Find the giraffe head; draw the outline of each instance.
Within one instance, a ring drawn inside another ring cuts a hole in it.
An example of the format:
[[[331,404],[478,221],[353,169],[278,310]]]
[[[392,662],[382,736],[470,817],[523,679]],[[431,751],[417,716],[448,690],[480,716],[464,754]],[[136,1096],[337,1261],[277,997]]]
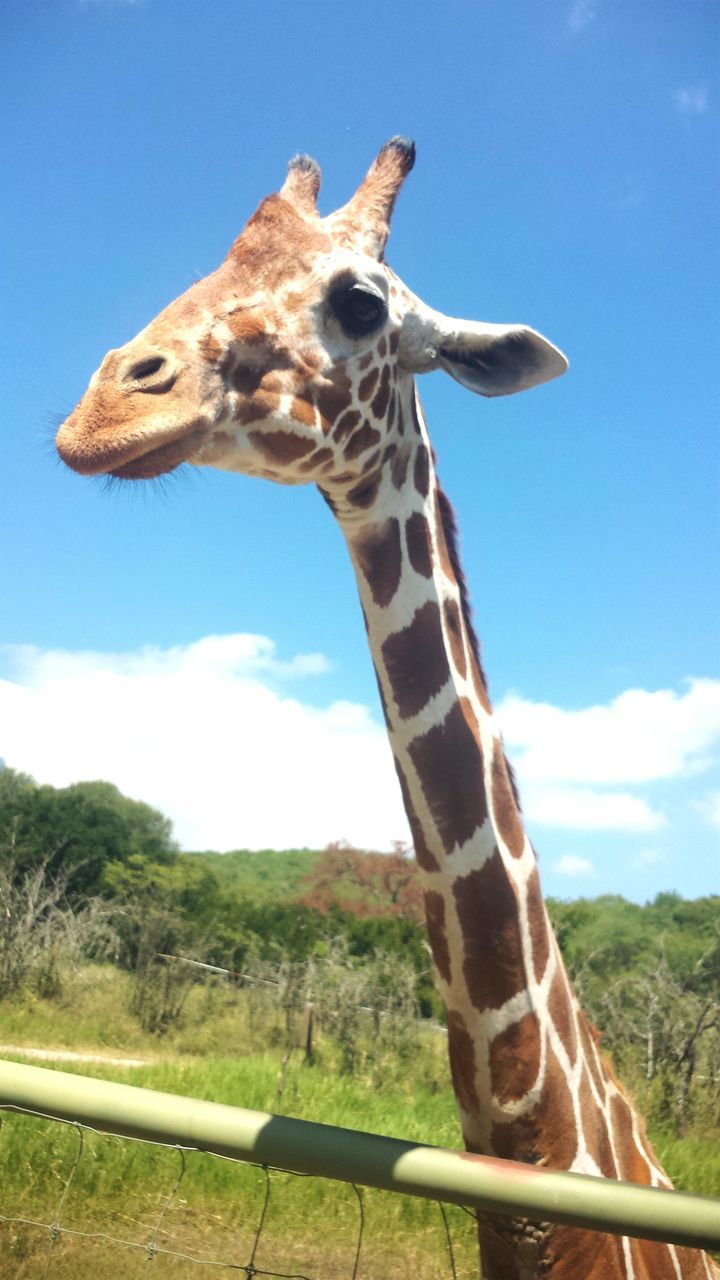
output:
[[[286,483],[318,482],[327,490],[355,487],[380,466],[402,425],[395,411],[396,391],[419,373],[441,368],[474,392],[491,396],[522,390],[563,373],[567,363],[559,351],[532,329],[453,320],[426,306],[399,281],[383,259],[392,210],[403,179],[414,163],[414,145],[395,137],[382,148],[357,192],[345,206],[322,219],[315,208],[321,172],[309,157],[295,157],[281,191],[263,200],[219,268],[168,306],[135,338],[107,355],[78,406],[58,431],[57,446],[63,461],[82,474],[108,474],[125,479],[154,478],[186,462],[268,477]]]

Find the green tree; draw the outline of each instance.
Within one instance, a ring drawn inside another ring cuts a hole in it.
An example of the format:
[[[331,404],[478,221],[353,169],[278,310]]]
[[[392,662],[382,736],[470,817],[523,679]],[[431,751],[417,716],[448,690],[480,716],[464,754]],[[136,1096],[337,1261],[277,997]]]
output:
[[[46,785],[37,785],[30,777],[3,768],[0,772],[0,864],[15,867],[18,875],[43,863],[50,876],[62,873],[67,878],[68,896],[92,895],[103,892],[105,869],[114,862],[126,863],[134,856],[143,856],[157,863],[172,863],[177,857],[177,846],[173,840],[170,820],[150,806],[125,796],[113,785],[103,781],[83,782],[59,789]]]

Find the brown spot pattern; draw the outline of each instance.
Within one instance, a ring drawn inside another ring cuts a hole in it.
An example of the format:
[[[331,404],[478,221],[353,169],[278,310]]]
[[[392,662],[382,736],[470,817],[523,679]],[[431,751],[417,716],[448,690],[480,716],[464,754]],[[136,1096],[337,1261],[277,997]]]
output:
[[[578,1024],[584,1059],[595,1084],[598,1093],[601,1098],[605,1098],[605,1083],[599,1069],[595,1041],[590,1029],[590,1025],[586,1015],[581,1010],[578,1017]]]
[[[400,583],[402,562],[399,520],[392,518],[372,526],[353,542],[353,550],[355,558],[370,588],[374,602],[381,607],[386,607],[392,599]]]
[[[511,1159],[534,1163],[536,1148],[535,1126],[529,1117],[523,1116],[515,1120],[507,1122],[496,1122],[492,1127],[490,1143],[492,1151],[497,1157],[504,1159]]]
[[[418,449],[415,459],[414,470],[414,481],[416,489],[421,496],[426,497],[429,491],[429,455],[425,446],[421,445]]]
[[[263,378],[267,372],[267,368],[260,368],[246,365],[238,364],[233,371],[230,380],[232,387],[244,396],[251,396],[257,391]]]
[[[445,903],[441,894],[433,891],[427,891],[424,895],[425,914],[428,936],[435,964],[440,976],[445,982],[450,983],[451,979],[451,964],[448,943],[445,913]]]
[[[382,646],[383,659],[401,719],[406,719],[416,714],[443,688],[449,677],[450,671],[445,650],[438,605],[432,600],[417,610],[408,626],[388,637]]]
[[[677,1273],[673,1265],[667,1245],[657,1242],[631,1239],[631,1248],[635,1270],[635,1280],[677,1280]],[[699,1251],[693,1251],[678,1245],[676,1252],[682,1280],[707,1280],[708,1273],[705,1269]]]
[[[407,815],[413,838],[413,846],[417,862],[421,869],[427,872],[435,872],[439,871],[439,865],[434,855],[428,847],[423,829],[415,811],[410,795],[409,788],[405,774],[399,762],[395,758],[395,766],[400,786],[404,807]],[[386,708],[386,722],[390,723]]]
[[[386,356],[387,350],[387,340],[384,334],[379,339],[377,346],[377,351],[380,358],[382,359]]]
[[[379,442],[381,438],[380,432],[365,421],[362,427],[351,435],[344,450],[344,457],[349,460],[354,459],[371,447]]]
[[[333,438],[339,442],[346,436],[350,434],[356,426],[360,423],[362,415],[358,410],[349,410],[342,415],[336,423],[333,432]]]
[[[404,417],[402,403],[398,397],[397,406],[398,417],[397,430],[399,435],[404,435]]]
[[[450,854],[456,843],[465,843],[483,823],[488,813],[483,785],[483,763],[480,745],[470,729],[459,703],[451,708],[444,721],[414,740],[409,751],[445,852]]]
[[[525,832],[519,815],[510,783],[506,762],[501,747],[497,743],[493,756],[491,776],[493,811],[498,830],[503,842],[514,857],[521,857],[525,842]]]
[[[526,905],[532,950],[533,964],[536,981],[540,981],[545,971],[550,952],[550,928],[544,906],[537,867],[534,867],[528,879],[526,889]]]
[[[333,514],[337,515],[337,509],[335,501],[328,491],[322,488],[322,486],[318,485],[318,491],[320,495]]]
[[[478,1112],[479,1104],[475,1080],[476,1063],[474,1045],[461,1013],[454,1010],[447,1010],[447,1020],[448,1048],[454,1092],[461,1107],[468,1113]]]
[[[401,490],[406,480],[410,456],[410,451],[407,444],[402,444],[395,454],[390,470],[391,480],[393,485],[398,491]]]
[[[510,1220],[495,1216],[479,1223],[479,1232],[482,1275],[487,1280],[519,1280],[531,1273],[524,1266],[521,1272],[516,1238],[511,1229]]]
[[[374,474],[364,477],[362,481],[346,493],[346,498],[351,504],[362,509],[367,509],[374,503],[381,482],[382,474],[381,470],[377,470]]]
[[[382,420],[387,410],[390,393],[390,373],[389,366],[385,365],[383,370],[379,388],[371,404],[371,409],[377,420]]]
[[[525,1097],[537,1079],[540,1066],[541,1037],[537,1015],[528,1013],[496,1036],[490,1045],[489,1058],[492,1092],[501,1105]]]
[[[476,695],[480,704],[486,712],[490,715],[492,714],[492,707],[483,674],[478,663],[473,661],[472,665],[473,677],[473,685]]]
[[[334,457],[332,449],[326,447],[318,449],[313,455],[301,464],[299,469],[304,473],[313,472],[317,467],[321,467],[331,461]]]
[[[290,412],[294,420],[302,424],[309,426],[314,427],[316,423],[316,413],[314,405],[301,397],[297,397],[292,400]]]
[[[328,430],[338,417],[347,407],[352,398],[352,391],[350,379],[344,372],[335,370],[331,379],[315,390],[315,400],[323,422],[324,429]]]
[[[435,525],[439,562],[445,577],[452,582],[456,581],[449,553],[440,506],[439,489],[435,495]]]
[[[548,1010],[551,1020],[568,1055],[570,1063],[574,1063],[577,1053],[577,1035],[575,1027],[575,1017],[566,978],[562,967],[558,966],[553,978],[548,995]],[[539,981],[539,975],[536,968],[536,977]]]
[[[258,391],[251,397],[246,399],[239,404],[234,415],[236,421],[242,425],[247,425],[255,421],[263,421],[272,415],[279,406],[280,402],[280,396],[262,391]]]
[[[378,366],[372,368],[360,382],[358,388],[358,399],[363,402],[369,401],[372,397],[378,382],[380,375]]]
[[[479,1011],[499,1008],[528,985],[525,971],[516,892],[497,849],[482,867],[457,880],[454,887],[456,907],[464,942],[464,973],[471,1001]]]
[[[392,355],[396,354],[399,346],[399,333],[396,329],[390,336],[389,343],[389,350]]]
[[[422,438],[422,430],[419,417],[418,415],[416,402],[413,396],[411,403],[411,413],[414,430],[418,437]]]
[[[603,1280],[618,1280],[626,1277],[626,1268],[620,1238],[563,1226],[556,1226],[551,1228],[548,1238],[543,1268],[537,1275],[552,1276],[553,1280]],[[635,1272],[635,1280],[651,1280],[647,1272]],[[652,1280],[669,1280],[669,1277],[652,1273]]]
[[[609,1107],[611,1128],[615,1139],[615,1145],[620,1168],[619,1175],[621,1179],[642,1185],[650,1185],[650,1174],[646,1160],[637,1147],[632,1135],[632,1112],[627,1100],[620,1094],[613,1094]]]
[[[288,432],[282,431],[251,432],[247,433],[249,441],[263,454],[272,461],[280,463],[290,463],[298,460],[315,448],[315,440]]]
[[[588,1072],[584,1069],[579,1084],[580,1115],[583,1134],[587,1148],[605,1177],[617,1179],[619,1175],[615,1161],[604,1115],[593,1098]]]
[[[432,552],[431,535],[429,525],[424,515],[418,512],[409,517],[406,522],[405,529],[408,553],[411,565],[417,574],[429,579],[432,575]]]
[[[541,1113],[541,1141],[537,1149],[547,1158],[548,1164],[559,1169],[567,1169],[577,1154],[578,1138],[573,1121],[573,1105],[569,1087],[563,1069],[552,1049],[548,1044],[545,1077],[539,1109]],[[558,1116],[564,1117],[564,1123],[558,1124]]]
[[[463,631],[459,607],[456,601],[451,599],[446,599],[443,604],[444,620],[453,662],[455,669],[461,677],[465,677],[467,665],[464,644]]]

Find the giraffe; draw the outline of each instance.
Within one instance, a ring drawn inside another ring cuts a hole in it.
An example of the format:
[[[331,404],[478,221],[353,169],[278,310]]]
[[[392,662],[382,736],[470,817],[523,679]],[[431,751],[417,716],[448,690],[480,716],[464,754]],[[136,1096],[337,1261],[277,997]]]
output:
[[[281,190],[262,201],[219,268],[172,303],[135,338],[107,355],[79,404],[57,433],[60,457],[78,473],[131,480],[158,477],[186,462],[292,484],[316,483],[344,535],[354,569],[381,701],[422,882],[428,933],[446,1015],[451,1073],[465,1145],[468,1151],[662,1187],[671,1185],[646,1140],[643,1123],[599,1051],[594,1033],[574,998],[543,902],[536,863],[490,702],[458,552],[454,515],[440,486],[415,377],[440,368],[471,391],[490,398],[534,387],[563,373],[568,362],[550,342],[529,327],[464,321],[443,316],[417,298],[384,261],[395,198],[416,157],[413,143],[394,137],[384,145],[349,203],[324,218],[317,211],[320,169],[307,155],[293,158]],[[483,1273],[490,1280],[718,1280],[720,1273],[701,1251],[488,1215],[478,1223]]]

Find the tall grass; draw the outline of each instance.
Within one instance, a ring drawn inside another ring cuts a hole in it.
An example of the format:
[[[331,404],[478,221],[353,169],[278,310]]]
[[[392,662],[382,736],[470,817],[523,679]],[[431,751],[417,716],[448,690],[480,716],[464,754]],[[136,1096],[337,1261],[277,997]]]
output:
[[[64,1002],[34,999],[0,1007],[0,1041],[145,1058],[145,1065],[129,1068],[97,1063],[47,1065],[85,1075],[449,1147],[460,1145],[460,1132],[446,1066],[444,1037],[421,1028],[411,1055],[375,1051],[370,1024],[354,1075],[342,1074],[342,1052],[327,1035],[320,1039],[311,1065],[290,1044],[284,1014],[258,992],[238,991],[225,985],[198,985],[191,993],[184,1026],[159,1039],[142,1032],[128,1014],[129,978],[110,966],[88,966]],[[179,1156],[170,1149],[91,1133],[83,1139],[83,1150],[62,1210],[63,1224],[145,1243],[179,1174]],[[319,1179],[272,1174],[269,1208],[262,1242],[266,1269],[338,1280],[351,1275],[358,1209],[353,1189]],[[160,1240],[175,1251],[248,1261],[265,1193],[264,1174],[253,1168],[191,1151],[179,1189],[163,1219]],[[0,1212],[14,1218],[53,1222],[78,1151],[78,1133],[73,1127],[29,1117],[5,1116],[0,1134]],[[431,1279],[451,1274],[438,1207],[417,1199],[366,1191],[367,1224],[362,1280]],[[62,1236],[53,1252],[51,1280],[112,1280],[143,1274],[148,1257],[139,1251]],[[673,1139],[659,1133],[652,1135],[666,1168],[679,1187],[720,1196],[720,1147],[712,1134]],[[2,1280],[29,1280],[48,1245],[48,1232],[16,1223],[0,1224]],[[477,1276],[473,1222],[461,1211],[451,1210],[459,1277]],[[151,1266],[173,1277],[197,1275],[197,1267],[157,1256]]]
[[[63,1224],[83,1232],[102,1232],[124,1239],[146,1242],[181,1169],[178,1153],[168,1148],[96,1134],[83,1135],[83,1149],[60,1217]],[[177,1252],[247,1262],[267,1190],[263,1173],[254,1167],[189,1151],[179,1191],[163,1219],[160,1243]],[[358,1203],[353,1189],[321,1179],[271,1174],[269,1208],[263,1231],[263,1255],[267,1269],[328,1277],[351,1276],[353,1249],[358,1227]],[[382,1096],[361,1082],[329,1077],[323,1070],[296,1064],[284,1073],[283,1112],[449,1144],[456,1142],[457,1130],[451,1099],[419,1091],[415,1110],[408,1094]],[[5,1215],[48,1223],[56,1219],[64,1188],[79,1152],[79,1137],[74,1127],[31,1117],[7,1116],[0,1137],[0,1181]],[[418,1199],[368,1191],[364,1193],[366,1225],[363,1275],[437,1277],[451,1273],[438,1207]],[[278,1055],[264,1054],[243,1059],[169,1060],[122,1072],[123,1080],[147,1087],[261,1109],[277,1106]],[[460,1277],[476,1275],[474,1228],[470,1219],[457,1210],[449,1210]],[[108,1254],[103,1265],[103,1280],[130,1273],[127,1250],[119,1259]],[[117,1079],[119,1071],[88,1064],[82,1074]],[[88,1245],[80,1240],[71,1249],[73,1258]],[[22,1280],[23,1270],[1,1273]]]
[[[238,992],[226,986],[197,986],[189,1000],[185,1026],[159,1040],[141,1032],[125,1012],[129,999],[128,976],[102,965],[85,969],[71,997],[62,1003],[32,998],[0,1010],[0,1038],[6,1042],[147,1058],[144,1066],[131,1068],[97,1063],[46,1062],[48,1067],[174,1093],[455,1147],[460,1138],[441,1037],[425,1032],[424,1069],[373,1055],[370,1035],[360,1072],[352,1077],[339,1073],[340,1050],[326,1038],[319,1041],[312,1066],[303,1062],[299,1049],[289,1054],[285,1021],[259,993]],[[63,1207],[62,1223],[79,1231],[100,1232],[141,1242],[149,1238],[161,1204],[178,1178],[178,1154],[170,1149],[102,1135],[88,1134]],[[359,1208],[353,1189],[321,1179],[274,1174],[262,1241],[266,1269],[336,1279],[351,1275]],[[162,1241],[177,1252],[247,1262],[265,1194],[265,1176],[254,1168],[191,1151],[179,1191],[163,1220]],[[46,1223],[53,1222],[78,1151],[78,1132],[69,1126],[32,1117],[6,1116],[0,1134],[1,1213]],[[418,1199],[366,1191],[362,1276],[388,1280],[403,1277],[434,1278],[451,1274],[444,1230],[438,1207]],[[147,1258],[130,1249],[62,1237],[53,1254],[51,1279],[81,1280],[90,1250],[102,1258],[102,1280],[141,1274]],[[47,1231],[0,1223],[2,1280],[28,1280],[47,1246]],[[474,1223],[460,1210],[450,1209],[459,1277],[477,1274]],[[176,1278],[192,1265],[158,1257],[151,1264]]]

